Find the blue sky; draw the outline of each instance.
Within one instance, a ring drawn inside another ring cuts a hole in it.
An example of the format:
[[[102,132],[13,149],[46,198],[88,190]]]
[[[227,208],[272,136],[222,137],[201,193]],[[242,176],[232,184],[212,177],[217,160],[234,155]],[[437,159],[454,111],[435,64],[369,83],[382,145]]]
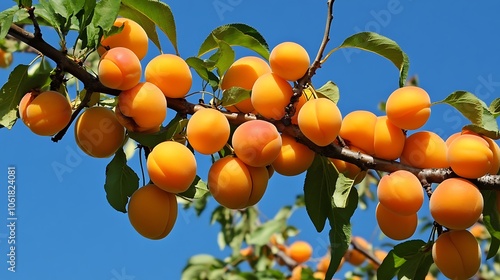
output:
[[[106,201],[104,189],[105,167],[111,159],[95,159],[82,154],[76,145],[72,133],[68,133],[60,143],[53,143],[49,137],[35,136],[19,121],[12,130],[0,129],[0,176],[4,176],[0,195],[0,279],[72,279],[135,280],[179,279],[181,271],[190,256],[202,253],[210,253],[222,258],[227,256],[227,251],[221,252],[216,244],[217,225],[209,226],[209,211],[197,218],[193,212],[180,210],[176,225],[168,237],[159,241],[148,240],[137,234],[130,224],[127,216],[111,208]],[[475,93],[488,103],[500,96],[500,59],[498,35],[500,31],[499,1],[464,2],[435,1],[431,2],[405,0],[362,1],[358,0],[339,1],[335,5],[335,13],[328,50],[340,44],[347,36],[360,31],[376,31],[397,41],[410,58],[410,74],[418,74],[421,86],[428,91],[433,101],[441,100],[455,90],[466,90]],[[271,47],[283,41],[294,41],[304,46],[313,59],[321,42],[326,14],[326,1],[226,1],[168,1],[176,20],[180,53],[183,58],[196,55],[198,47],[211,30],[222,24],[241,22],[251,25],[261,32]],[[335,53],[318,72],[312,82],[318,87],[330,79],[337,83],[341,93],[339,107],[344,115],[351,111],[361,109],[381,114],[377,109],[378,102],[385,100],[398,84],[398,71],[389,61],[372,54],[348,50]],[[267,191],[259,206],[264,216],[272,217],[282,205],[293,203],[295,196],[302,192],[304,175],[286,178],[276,174],[271,180]],[[7,272],[7,190],[5,186],[8,166],[15,166],[17,190],[17,273]],[[433,106],[431,118],[424,128],[445,137],[457,131],[467,123],[456,111],[444,105]],[[314,258],[319,258],[325,253],[328,240],[326,232],[317,234],[304,209],[300,209],[292,216],[290,223],[302,229],[297,239],[308,240],[315,249]],[[380,240],[372,205],[369,211],[356,213],[353,219],[353,234],[362,236],[377,245],[391,241],[387,239]],[[205,177],[209,167],[210,157],[198,157],[200,176]],[[15,55],[13,63],[29,63],[34,57],[29,55]],[[53,168],[54,164],[65,164],[70,171],[58,175]],[[138,158],[136,154],[129,163],[136,172],[140,172]],[[0,69],[0,83],[5,83],[10,69]],[[145,62],[159,53],[152,43]],[[10,7],[15,2],[1,1],[0,8]],[[172,52],[168,42],[163,41],[164,52]],[[343,278],[343,272],[351,268],[346,265],[336,278]],[[226,10],[217,10],[217,4],[226,4]],[[192,90],[198,90],[199,81],[195,81]],[[47,40],[55,38],[47,31]],[[237,56],[247,53],[237,49]],[[209,210],[217,205],[211,200]],[[424,216],[427,211],[421,210],[420,215]]]

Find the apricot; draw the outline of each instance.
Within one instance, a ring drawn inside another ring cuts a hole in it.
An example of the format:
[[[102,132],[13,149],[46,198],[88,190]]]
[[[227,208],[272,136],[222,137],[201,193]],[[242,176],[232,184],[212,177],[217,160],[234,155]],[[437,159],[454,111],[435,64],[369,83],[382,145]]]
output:
[[[175,98],[184,98],[189,91],[192,85],[192,75],[188,65],[181,57],[171,54],[161,54],[152,59],[147,65],[145,69],[145,80],[158,86],[166,97]]]
[[[67,126],[71,118],[72,111],[71,106],[67,98],[58,92],[54,91],[47,91],[38,94],[31,92],[24,95],[19,104],[19,115],[26,126],[34,133],[38,135],[47,136],[53,135],[60,131]]]
[[[388,209],[380,203],[378,203],[376,209],[376,216],[377,222],[382,232],[388,237],[394,240],[403,240],[408,238],[413,235],[417,227],[418,219],[417,212],[409,215],[400,215]]]
[[[148,82],[143,82],[126,91],[122,91],[118,97],[118,102],[115,111],[120,122],[124,126],[130,131],[137,132],[142,132],[158,128],[165,119],[167,111],[167,101],[159,88],[153,84]]]
[[[489,234],[486,228],[483,224],[477,223],[475,223],[469,230],[473,236],[477,239],[487,239],[489,235]]]
[[[340,111],[334,102],[325,98],[320,98],[316,99],[312,99],[306,102],[298,113],[298,124],[299,128],[306,137],[318,146],[326,146],[332,143],[336,138],[341,128],[342,118]]]
[[[284,79],[273,73],[268,73],[259,77],[255,82],[252,88],[251,102],[256,111],[265,118],[279,120],[285,115],[285,107],[290,103],[290,99],[293,94],[293,90],[290,84]]]
[[[418,178],[410,172],[405,170],[399,170],[382,177],[377,188],[377,195],[380,202],[384,207],[396,214],[403,215],[411,215],[417,212],[422,206],[424,199],[424,194],[422,186]]]
[[[93,157],[100,158],[104,158],[109,157],[115,153],[123,144],[125,137],[125,129],[119,122],[115,114],[111,109],[104,107],[92,107],[85,110],[77,119],[74,127],[75,139],[78,146],[87,154]]]
[[[164,191],[152,184],[149,184],[135,191],[130,198],[128,206],[128,216],[131,224],[138,233],[147,238],[156,240],[166,237],[171,231],[175,223],[178,213],[178,209],[176,197],[174,194]]]
[[[329,159],[335,166],[338,172],[343,174],[348,178],[354,180],[354,185],[358,184],[359,183],[365,178],[366,174],[366,170],[362,170],[361,168],[356,165],[339,159],[329,158]],[[365,152],[358,148],[354,146],[348,147],[350,150],[362,153],[366,153]]]
[[[5,68],[9,67],[12,63],[13,59],[13,56],[11,52],[3,51],[5,50],[0,49],[0,68]]]
[[[188,139],[193,149],[203,154],[211,154],[215,153],[223,148],[229,139],[230,133],[230,126],[226,117],[218,110],[210,108],[203,108],[193,114],[188,123],[186,133]]]
[[[432,247],[432,255],[434,262],[443,275],[451,279],[468,279],[474,276],[480,268],[481,262],[481,250],[477,241],[473,235],[466,230],[453,230],[444,233],[439,236]]]
[[[330,264],[331,260],[331,258],[330,254],[326,254],[328,255],[323,256],[318,263],[316,269],[319,273],[320,272],[326,273]],[[345,261],[345,259],[343,256],[339,265],[336,271],[339,271],[342,267]],[[324,279],[324,276],[323,278],[320,279]]]
[[[431,103],[428,93],[422,88],[414,86],[406,86],[397,89],[390,95],[386,102],[386,111],[388,119],[395,125],[401,129],[412,130],[420,128],[426,123],[430,116],[431,111],[430,107]]]
[[[300,264],[305,262],[309,260],[311,258],[313,250],[312,246],[307,242],[303,241],[296,241],[291,244],[290,245],[287,250],[287,255],[292,259],[298,263]]]
[[[246,56],[235,61],[228,69],[221,80],[220,86],[221,90],[226,90],[232,87],[238,87],[251,90],[256,80],[264,74],[271,72],[271,69],[266,61],[258,57],[252,56]],[[233,105],[226,107],[229,111],[234,112],[250,113],[254,111],[250,97]]]
[[[499,173],[500,169],[500,148],[498,144],[493,140],[489,137],[483,136],[484,139],[488,142],[490,150],[492,151],[492,159],[490,169],[488,172],[488,174],[494,175]]]
[[[366,256],[358,250],[356,249],[350,249],[346,252],[345,257],[346,261],[348,262],[354,266],[360,266],[366,260]],[[353,236],[352,239],[356,244],[356,245],[360,247],[359,249],[366,251],[371,251],[371,244],[362,237],[358,236]]]
[[[255,204],[261,199],[267,187],[268,179],[268,170],[264,167],[254,167],[248,166],[238,158],[229,156],[218,160],[210,167],[208,175],[208,183],[209,189],[215,200],[221,205],[230,209],[242,209]]]
[[[144,58],[147,53],[148,49],[148,38],[147,34],[143,28],[136,22],[130,19],[124,18],[117,18],[114,23],[114,26],[119,27],[123,25],[123,29],[118,33],[114,34],[110,36],[105,36],[101,41],[100,46],[98,50],[99,55],[101,55],[108,50],[112,48],[119,47],[123,47],[129,49],[136,54],[140,61]]]
[[[378,249],[377,249],[375,250],[374,251],[374,255],[380,262],[381,263],[387,257],[388,253],[386,251]],[[372,267],[378,270],[379,264],[374,262],[370,259],[369,258],[369,262]]]
[[[238,158],[248,165],[256,167],[264,167],[271,164],[278,156],[281,150],[282,143],[282,139],[276,127],[270,123],[262,120],[252,120],[244,123],[237,127],[232,137],[232,143],[234,151]]]
[[[373,155],[375,151],[374,146],[375,128],[377,121],[377,116],[371,112],[362,110],[356,110],[358,111],[353,111],[346,115],[342,121],[342,124],[340,129],[339,134],[343,139],[347,141],[349,146],[355,146],[366,152],[368,155]]]
[[[140,81],[142,73],[142,69],[140,61],[136,55],[129,49],[122,47],[117,47],[109,50],[102,55],[98,67],[98,74],[100,82],[107,87],[119,90],[127,90],[137,85]]]
[[[278,173],[287,176],[294,176],[302,173],[308,169],[312,163],[315,157],[315,152],[310,149],[306,146],[298,142],[292,137],[288,135],[281,135],[282,141],[281,151],[279,153],[276,159],[272,163],[273,169]]]
[[[310,61],[309,55],[305,49],[300,45],[294,42],[284,42],[279,44],[272,49],[270,54],[269,61],[273,73],[274,73],[286,80],[295,81],[299,79],[305,75],[309,67]]]
[[[432,195],[429,202],[430,213],[436,222],[450,229],[455,229],[459,230],[468,228],[474,224],[479,218],[483,209],[483,198],[476,186],[469,181],[461,178],[451,178],[445,180],[437,186]]]
[[[447,156],[447,147],[445,141],[438,135],[429,131],[420,131],[407,137],[400,159],[402,163],[419,168],[448,168],[449,166]]]
[[[395,160],[400,157],[403,150],[406,138],[405,134],[401,129],[390,122],[386,115],[378,117],[375,125],[374,138],[374,156],[382,159],[391,160]]]
[[[196,176],[197,165],[193,153],[185,146],[177,142],[171,141],[165,141],[154,147],[147,159],[147,168],[151,181],[160,188],[168,192],[175,193],[180,193],[185,191],[190,187]]]
[[[303,91],[302,95],[299,98],[299,99],[295,105],[295,112],[291,119],[292,124],[298,125],[298,115],[301,109],[305,103],[309,100],[313,98],[313,93],[309,91]]]
[[[481,177],[485,175],[490,171],[493,160],[493,153],[489,146],[488,142],[479,136],[470,134],[463,134],[458,137],[449,145],[447,155],[449,164],[452,170],[458,175],[465,178],[473,179]]]

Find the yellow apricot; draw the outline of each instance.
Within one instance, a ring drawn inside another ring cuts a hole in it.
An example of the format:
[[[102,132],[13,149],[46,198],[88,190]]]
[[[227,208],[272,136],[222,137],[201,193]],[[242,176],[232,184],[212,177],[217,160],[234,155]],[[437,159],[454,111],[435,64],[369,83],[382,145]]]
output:
[[[294,124],[298,125],[298,115],[301,109],[305,103],[309,100],[313,98],[313,93],[309,91],[303,91],[302,95],[299,98],[299,99],[295,105],[295,112],[291,119],[292,124]]]
[[[466,229],[473,225],[479,218],[483,209],[483,198],[476,186],[469,181],[461,178],[452,178],[444,180],[441,184],[439,184],[432,194],[429,204],[430,212],[436,222],[450,229]]]
[[[144,72],[146,81],[153,83],[160,88],[166,97],[175,98],[184,98],[191,88],[192,82],[192,75],[188,65],[181,57],[171,54],[161,54],[152,59],[147,65]]]
[[[374,156],[380,158],[388,160],[395,160],[400,157],[404,147],[406,137],[403,131],[399,128],[390,122],[387,116],[381,116],[377,117],[377,121],[375,125],[374,138]]]
[[[312,246],[307,242],[303,241],[296,241],[291,244],[290,245],[287,250],[287,255],[292,259],[298,263],[300,264],[305,262],[309,260],[311,258],[313,250]]]
[[[421,131],[411,135],[406,139],[404,148],[400,158],[402,163],[419,168],[445,168],[449,167],[447,156],[447,146],[443,139],[438,135],[429,131]]]
[[[306,137],[318,146],[326,146],[332,143],[336,138],[341,128],[342,120],[341,112],[333,101],[325,98],[319,98],[317,99],[311,99],[304,104],[299,112],[298,119],[298,124],[299,128]]]
[[[286,80],[295,81],[299,79],[305,75],[309,67],[310,61],[309,55],[305,49],[300,45],[296,43],[292,42],[283,42],[274,47],[271,51],[269,59],[270,65],[273,72],[281,77]]]
[[[120,122],[124,126],[130,131],[137,132],[143,132],[158,128],[165,119],[167,111],[167,101],[159,88],[153,84],[148,82],[143,82],[126,91],[122,91],[118,97],[118,102],[115,111]]]
[[[268,122],[261,120],[252,120],[244,123],[237,127],[232,136],[232,143],[236,156],[246,164],[255,167],[264,167],[272,163],[278,156],[281,150],[282,143],[282,139],[275,126]]]
[[[99,55],[102,55],[106,50],[117,47],[122,47],[127,48],[134,52],[140,61],[144,58],[147,53],[148,49],[148,38],[147,34],[143,28],[136,22],[130,19],[124,18],[117,18],[114,23],[114,26],[119,27],[123,25],[123,29],[118,33],[103,38],[99,47],[98,50]]]
[[[221,90],[226,90],[232,87],[238,87],[251,90],[256,80],[264,74],[271,72],[271,69],[266,61],[258,57],[252,56],[246,56],[235,61],[228,69],[221,80],[220,86]],[[225,107],[230,111],[235,112],[250,113],[254,111],[250,97],[232,106]]]
[[[53,135],[62,130],[69,123],[72,112],[71,106],[67,98],[58,92],[54,91],[47,91],[36,94],[31,92],[24,95],[19,104],[19,113],[23,122],[32,132],[38,135],[47,136]]]
[[[354,185],[358,184],[359,183],[365,178],[366,174],[366,170],[361,170],[361,168],[356,165],[339,159],[329,158],[329,159],[335,166],[338,172],[343,174],[348,178],[354,180]],[[354,146],[350,146],[352,147],[346,147],[353,151],[359,152],[361,153],[365,153],[365,152],[358,148]]]
[[[123,144],[125,137],[125,129],[119,122],[115,114],[111,109],[104,107],[92,107],[87,109],[80,115],[76,121],[74,129],[76,144],[87,154],[93,157],[100,158],[104,158],[109,157],[115,153]]]
[[[0,49],[0,68],[5,68],[9,67],[12,63],[13,59],[13,56],[11,52],[3,51],[5,50]]]
[[[434,262],[440,271],[447,277],[451,279],[468,279],[474,276],[479,269],[481,264],[481,250],[477,241],[471,233],[466,230],[453,230],[441,234],[433,245],[432,250],[432,255]]]
[[[287,176],[294,176],[302,173],[307,170],[312,163],[315,156],[315,152],[310,149],[306,146],[298,142],[292,137],[288,135],[281,135],[282,141],[281,151],[279,153],[277,157],[273,162],[272,165],[275,171],[280,174]]]
[[[354,146],[358,147],[369,155],[373,155],[375,151],[374,148],[375,126],[377,122],[377,116],[371,112],[362,110],[356,110],[358,111],[353,111],[346,115],[342,121],[342,124],[340,129],[339,134],[343,139],[347,141],[349,146]]]
[[[137,85],[140,81],[142,73],[142,69],[140,61],[136,55],[129,49],[122,47],[117,47],[109,50],[102,55],[98,67],[98,74],[100,82],[107,87],[119,90],[127,90]]]
[[[164,190],[173,193],[180,193],[187,190],[195,179],[197,166],[195,158],[192,152],[185,146],[177,142],[171,141],[165,141],[154,147],[147,159],[147,169],[151,180],[155,185]]]
[[[417,228],[418,220],[417,213],[412,214],[403,216],[395,213],[385,207],[380,203],[378,203],[376,209],[376,216],[377,222],[382,232],[388,237],[394,240],[403,240],[408,238],[412,236]]]
[[[229,139],[230,133],[230,126],[226,117],[218,110],[211,108],[203,108],[193,114],[188,123],[186,133],[189,142],[193,148],[195,150],[202,154],[211,154],[215,153],[223,148]]]
[[[399,170],[382,177],[377,188],[377,195],[380,202],[387,209],[399,215],[411,215],[417,212],[422,206],[424,199],[424,195],[422,186],[418,178],[413,174],[405,170]]]
[[[128,206],[128,213],[129,221],[138,233],[147,238],[156,240],[166,237],[172,229],[175,223],[178,213],[178,209],[176,197],[174,194],[164,191],[152,184],[149,184],[135,191],[130,198]]]
[[[285,107],[290,103],[290,99],[293,94],[293,90],[290,84],[284,79],[273,73],[268,73],[259,77],[255,82],[252,88],[251,101],[253,106],[258,113],[266,118],[278,120],[282,118],[285,114]]]
[[[479,136],[470,134],[464,134],[459,136],[454,140],[451,143],[448,148],[447,156],[449,164],[452,170],[458,175],[465,178],[473,179],[481,177],[489,172],[491,168],[491,164],[493,161],[493,153],[489,146],[488,142]]]
[[[499,173],[500,169],[500,148],[498,144],[493,140],[489,137],[483,136],[484,139],[488,142],[490,150],[492,151],[492,158],[490,170],[488,172],[489,174],[494,175]]]
[[[430,105],[431,104],[429,95],[424,89],[414,86],[407,86],[397,89],[388,97],[386,104],[386,111],[388,119],[395,125],[401,129],[412,130],[422,127],[428,120],[431,112]]]
[[[256,204],[262,197],[267,186],[268,178],[268,170],[264,167],[252,167],[248,166],[238,158],[230,156],[217,160],[210,168],[208,175],[208,183],[209,189],[215,200],[224,207],[232,209],[241,209]]]

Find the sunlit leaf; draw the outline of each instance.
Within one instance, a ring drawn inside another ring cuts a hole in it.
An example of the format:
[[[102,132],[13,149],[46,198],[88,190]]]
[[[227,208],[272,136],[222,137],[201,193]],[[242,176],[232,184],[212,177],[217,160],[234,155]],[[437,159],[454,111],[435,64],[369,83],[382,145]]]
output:
[[[215,66],[217,69],[217,73],[221,76],[222,76],[235,60],[235,53],[231,46],[227,43],[225,41],[219,40],[214,36],[214,40],[218,43],[218,47],[216,52],[209,58],[209,60],[215,62],[214,68]]]
[[[243,88],[237,87],[232,87],[228,89],[223,91],[223,96],[221,100],[221,105],[225,106],[229,106],[234,105],[251,97],[250,96],[251,91]]]
[[[318,89],[316,89],[316,93],[318,94],[318,97],[321,97],[329,99],[335,103],[338,103],[340,96],[339,89],[337,85],[333,82],[332,81],[328,81],[328,82]]]
[[[496,117],[500,116],[500,98],[495,98],[491,103],[489,107],[489,111]]]
[[[106,197],[110,205],[115,209],[126,214],[126,207],[129,197],[139,188],[139,178],[135,172],[127,164],[126,155],[121,147],[116,153],[114,157],[106,167],[106,178],[104,188],[106,192]]]
[[[186,63],[192,68],[193,68],[196,72],[203,80],[207,81],[214,90],[218,88],[219,82],[219,78],[213,73],[209,70],[209,65],[207,65],[206,61],[203,60],[197,57],[190,57],[186,59]]]
[[[279,232],[283,231],[286,227],[286,219],[279,219],[275,220],[273,219],[259,226],[255,231],[251,232],[247,242],[249,244],[261,246],[267,244],[273,234]]]
[[[193,199],[199,199],[204,196],[209,192],[207,185],[199,176],[196,176],[195,179],[187,190],[183,192],[178,194],[179,196],[188,198]]]
[[[7,34],[13,22],[15,14],[19,11],[19,10],[18,6],[14,6],[1,12],[0,13],[0,39],[4,39]]]
[[[377,271],[377,277],[380,279],[391,279],[398,274],[398,279],[402,279],[404,276],[407,279],[423,279],[427,273],[432,262],[432,257],[430,254],[430,250],[425,251],[423,250],[424,246],[428,246],[423,240],[410,240],[396,245],[388,254],[380,266]],[[417,278],[416,275],[420,275],[424,269],[426,274],[421,278]],[[428,261],[429,256],[430,258],[430,264]]]

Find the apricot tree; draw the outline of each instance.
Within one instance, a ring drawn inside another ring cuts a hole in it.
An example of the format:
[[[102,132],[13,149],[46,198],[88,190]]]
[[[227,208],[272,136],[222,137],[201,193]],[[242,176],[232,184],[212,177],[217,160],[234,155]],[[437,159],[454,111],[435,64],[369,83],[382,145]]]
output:
[[[99,158],[113,157],[106,169],[105,189],[109,203],[115,210],[127,213],[132,227],[145,238],[163,239],[174,229],[179,204],[202,213],[210,196],[220,204],[212,213],[212,221],[221,224],[222,245],[232,248],[232,255],[223,261],[207,255],[193,256],[183,270],[183,279],[324,279],[330,279],[346,260],[357,267],[368,261],[362,273],[381,278],[425,279],[433,263],[446,277],[466,280],[478,273],[481,263],[481,251],[476,238],[488,239],[487,257],[499,260],[500,228],[498,195],[500,190],[500,149],[496,141],[500,136],[496,118],[500,115],[500,97],[488,105],[470,92],[456,91],[443,100],[431,103],[431,96],[408,77],[409,58],[396,42],[377,33],[361,32],[348,37],[336,48],[329,47],[334,0],[327,1],[326,28],[319,49],[312,62],[307,51],[297,42],[284,42],[270,48],[261,34],[250,26],[241,23],[218,26],[206,37],[195,56],[179,57],[174,17],[169,5],[151,0],[94,1],[78,0],[41,1],[18,0],[17,5],[0,13],[1,63],[9,64],[16,52],[32,51],[37,56],[30,65],[16,65],[0,91],[0,126],[10,130],[19,118],[34,133],[59,141],[72,128],[78,145],[89,156]],[[357,48],[385,57],[397,67],[399,88],[395,88],[384,104],[383,117],[368,111],[341,112],[337,106],[340,96],[338,87],[331,80],[318,88],[311,80],[333,53],[344,48]],[[307,242],[299,241],[286,246],[287,239],[298,232],[288,224],[292,206],[284,206],[271,221],[263,222],[257,217],[255,206],[264,195],[271,176],[292,176],[305,173],[304,191],[293,207],[304,206],[316,230],[322,233],[328,220],[331,248],[314,269],[307,265],[313,250]],[[377,187],[378,204],[374,214],[383,233],[393,240],[406,240],[412,237],[418,225],[418,214],[426,194],[430,201],[429,239],[403,241],[388,252],[377,250],[362,238],[352,236],[350,220],[360,201],[371,194],[370,187]],[[471,122],[446,141],[433,132],[420,130],[429,118],[433,104],[450,104]],[[148,179],[140,183],[139,175],[127,165],[122,146],[130,138],[144,154]],[[196,159],[208,157],[213,162],[206,178],[201,178]],[[176,53],[163,54],[158,32],[163,32]],[[467,229],[479,222],[485,226],[490,236],[474,235]],[[46,42],[41,29],[55,29],[60,42]],[[159,49],[160,54],[144,64],[150,41]],[[234,47],[242,47],[254,52],[254,56],[237,57]],[[74,46],[68,45],[67,34],[76,34]],[[193,88],[193,72],[202,83],[198,88]],[[249,264],[248,272],[239,266],[245,262]],[[70,83],[83,84],[82,90]],[[485,263],[485,270],[495,269]],[[351,279],[361,276],[353,273]]]

